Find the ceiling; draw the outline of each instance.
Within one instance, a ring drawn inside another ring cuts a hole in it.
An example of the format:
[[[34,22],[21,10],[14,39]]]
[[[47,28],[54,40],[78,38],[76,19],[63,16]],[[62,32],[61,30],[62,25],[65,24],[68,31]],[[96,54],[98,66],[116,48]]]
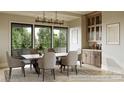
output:
[[[57,11],[57,13],[58,19],[68,21],[76,19],[82,17],[80,16],[91,12],[92,11]],[[20,15],[34,17],[40,16],[41,18],[43,15],[43,11],[3,11],[2,13],[12,14],[16,15]],[[47,11],[46,10],[45,15],[47,18],[51,18],[54,19],[55,17],[55,11]]]

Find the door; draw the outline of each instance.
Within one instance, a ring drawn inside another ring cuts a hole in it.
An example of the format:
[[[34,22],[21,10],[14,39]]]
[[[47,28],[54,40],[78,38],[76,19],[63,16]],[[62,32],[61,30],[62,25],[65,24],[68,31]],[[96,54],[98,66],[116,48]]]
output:
[[[70,28],[69,35],[69,50],[72,51],[78,51],[79,55],[81,52],[81,31],[79,27],[72,27],[74,28]]]

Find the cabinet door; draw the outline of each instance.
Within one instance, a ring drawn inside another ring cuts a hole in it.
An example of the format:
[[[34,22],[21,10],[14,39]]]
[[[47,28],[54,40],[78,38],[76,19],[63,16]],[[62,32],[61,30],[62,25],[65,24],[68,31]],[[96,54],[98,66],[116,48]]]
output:
[[[86,64],[87,62],[87,53],[85,52],[84,51],[82,56],[83,60],[83,63]]]
[[[91,52],[91,60],[90,64],[93,65],[95,65],[95,53],[93,52]]]
[[[100,54],[102,53],[96,52],[92,52],[91,55],[91,64],[95,66],[100,67],[101,65],[101,55]]]
[[[101,67],[101,53],[97,53],[95,59],[95,66],[100,67]]]
[[[90,51],[87,51],[87,64],[89,64],[90,66],[91,62],[91,55]]]
[[[90,64],[90,52],[88,51],[83,51],[83,63],[86,64]]]

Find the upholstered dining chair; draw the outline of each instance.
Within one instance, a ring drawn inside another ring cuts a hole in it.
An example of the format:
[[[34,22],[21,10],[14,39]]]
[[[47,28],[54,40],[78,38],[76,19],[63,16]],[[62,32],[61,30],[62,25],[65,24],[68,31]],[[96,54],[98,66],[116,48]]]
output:
[[[51,70],[52,73],[54,77],[54,81],[55,79],[55,67],[56,61],[56,57],[54,52],[47,52],[49,53],[45,53],[43,57],[44,58],[39,59],[38,62],[38,66],[41,70],[42,68],[43,74],[42,72],[43,76],[43,80],[44,82],[44,78],[45,70]],[[38,74],[38,76],[39,76],[39,75]]]
[[[61,57],[56,57],[56,65],[59,65],[57,66],[61,65]],[[48,52],[52,52],[56,53],[55,49],[54,48],[50,48],[49,47]]]
[[[48,52],[54,52],[55,54],[55,50],[52,48],[48,48]]]
[[[16,68],[21,67],[22,68],[22,72],[23,72],[25,78],[25,69],[24,68],[25,64],[20,60],[12,57],[13,56],[9,56],[8,52],[6,52],[7,59],[9,70],[9,80],[11,77],[12,68]]]
[[[62,62],[61,63],[62,67],[61,68],[61,73],[62,71],[63,67],[62,69],[63,66],[67,66],[67,76],[69,76],[69,67],[71,67],[75,66],[76,76],[77,74],[77,66],[78,56],[77,51],[70,51],[67,56],[62,58]]]
[[[80,63],[80,67],[82,67],[82,54],[78,54],[78,60]]]
[[[18,59],[24,62],[26,66],[27,65],[30,65],[30,70],[32,70],[32,60],[28,60],[22,57],[21,55],[32,54],[36,54],[36,50],[31,48],[27,49],[16,49],[12,50],[12,57],[16,59]]]

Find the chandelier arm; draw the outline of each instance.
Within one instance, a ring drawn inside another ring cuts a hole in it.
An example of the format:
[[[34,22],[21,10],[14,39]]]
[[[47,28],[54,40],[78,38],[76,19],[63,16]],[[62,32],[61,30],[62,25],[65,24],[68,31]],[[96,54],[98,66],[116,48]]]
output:
[[[35,20],[35,22],[39,22],[52,24],[63,25],[64,24],[64,20],[58,20],[57,10],[56,12],[55,10],[55,19],[50,18],[52,19],[50,19],[46,18],[45,13],[45,11],[43,11],[43,18],[39,17],[38,16]]]

